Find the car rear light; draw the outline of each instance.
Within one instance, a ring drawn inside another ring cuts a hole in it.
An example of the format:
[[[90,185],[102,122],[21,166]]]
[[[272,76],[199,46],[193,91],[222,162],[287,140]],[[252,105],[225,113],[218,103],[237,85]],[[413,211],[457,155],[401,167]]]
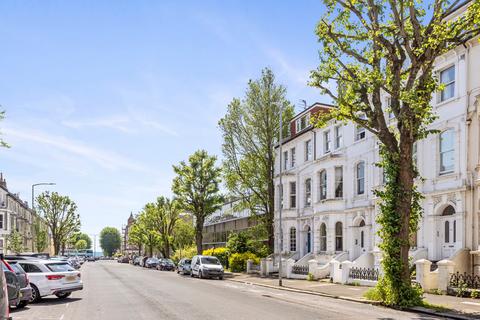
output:
[[[46,278],[49,280],[57,280],[61,279],[65,277],[64,275],[46,275]]]

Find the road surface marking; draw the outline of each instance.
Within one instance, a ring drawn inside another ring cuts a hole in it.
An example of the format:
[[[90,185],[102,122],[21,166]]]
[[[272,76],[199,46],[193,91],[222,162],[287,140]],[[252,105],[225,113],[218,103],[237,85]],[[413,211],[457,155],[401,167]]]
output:
[[[477,306],[480,306],[480,303],[473,302],[467,301],[465,301],[460,303],[465,304]]]

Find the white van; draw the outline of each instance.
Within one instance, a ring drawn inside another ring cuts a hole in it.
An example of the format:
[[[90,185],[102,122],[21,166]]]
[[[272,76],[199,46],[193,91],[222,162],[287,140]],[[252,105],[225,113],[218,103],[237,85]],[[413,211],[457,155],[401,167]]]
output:
[[[217,257],[209,256],[197,255],[192,258],[191,267],[191,277],[197,276],[199,278],[213,278],[215,277],[222,280],[224,275],[224,271],[223,267]]]

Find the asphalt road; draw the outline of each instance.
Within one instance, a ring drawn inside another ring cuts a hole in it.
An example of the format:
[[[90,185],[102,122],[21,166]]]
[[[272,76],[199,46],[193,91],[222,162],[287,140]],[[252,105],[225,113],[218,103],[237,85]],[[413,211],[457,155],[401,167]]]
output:
[[[439,319],[422,315],[408,313],[357,303],[248,285],[229,281],[194,279],[187,276],[180,276],[173,272],[150,270],[114,262],[100,261],[83,264],[81,271],[85,290],[73,293],[70,298],[62,301],[55,298],[44,298],[41,302],[29,306],[23,310],[12,312],[13,320],[104,320],[203,319],[209,320],[224,319],[259,319],[263,320],[302,319],[346,319]]]

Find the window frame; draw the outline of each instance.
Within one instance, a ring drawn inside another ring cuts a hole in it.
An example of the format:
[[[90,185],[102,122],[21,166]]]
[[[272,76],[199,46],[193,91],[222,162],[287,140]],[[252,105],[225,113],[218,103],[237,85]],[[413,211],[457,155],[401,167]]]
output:
[[[296,164],[296,148],[294,147],[293,146],[290,150],[291,159],[290,160],[290,164],[291,168],[294,168]]]
[[[309,139],[304,142],[305,154],[305,161],[310,161],[312,157],[312,141],[313,140]]]
[[[332,143],[331,139],[330,130],[327,130],[323,132],[323,148],[324,154],[330,153],[332,149]]]
[[[343,137],[341,125],[338,125],[334,127],[334,149],[336,150],[342,147],[343,141]]]
[[[366,129],[363,127],[359,125],[356,125],[355,128],[355,141],[360,141],[365,139],[366,137]]]
[[[335,250],[336,252],[340,252],[343,251],[343,224],[341,221],[337,221],[335,224]],[[338,230],[337,226],[341,226],[340,227]]]
[[[438,79],[440,84],[445,84],[445,88],[442,90],[438,92],[438,96],[437,101],[439,103],[443,103],[450,100],[455,98],[456,96],[456,77],[457,73],[455,64],[451,64],[443,68],[438,71]],[[453,68],[453,78],[454,79],[449,82],[443,83],[442,80],[442,74]],[[448,86],[451,86],[449,85],[453,85],[453,91],[451,96],[446,98],[444,98],[444,93],[445,93]]]
[[[289,162],[288,153],[289,153],[287,149],[286,151],[283,151],[283,170],[288,170],[288,160]]]
[[[440,133],[439,135],[438,142],[438,146],[439,168],[439,175],[443,175],[450,174],[454,172],[455,172],[455,130],[452,128],[448,128]],[[452,138],[451,149],[445,150],[442,149],[442,136],[445,134],[451,134]],[[452,159],[453,157],[452,165],[451,169],[443,169],[442,171],[443,163],[443,155],[448,153],[452,153]]]
[[[297,247],[296,240],[296,228],[294,227],[290,227],[290,252],[296,252]]]
[[[305,184],[304,182],[305,190],[304,207],[306,208],[311,207],[312,203],[312,197],[311,199],[312,189],[312,180],[311,178],[307,178],[306,180],[305,178]]]
[[[335,178],[334,176],[335,182],[335,198],[338,199],[342,199],[343,197],[343,166],[336,166],[335,169]],[[338,179],[337,172],[340,171],[341,173],[340,178],[342,179]],[[341,195],[339,197],[338,194],[338,190],[337,190],[340,185],[340,191]]]
[[[327,250],[327,232],[326,223],[324,222],[322,222],[320,226],[319,232],[320,236],[320,252],[326,252]]]
[[[365,161],[359,161],[355,166],[355,173],[356,189],[355,191],[356,195],[364,195],[366,190],[365,185],[365,178],[366,174],[365,165]],[[359,177],[359,166],[362,165],[363,167],[362,173],[362,177]],[[363,191],[360,194],[360,189]],[[361,189],[360,186],[360,182],[362,187],[362,188]]]
[[[327,186],[328,180],[327,173],[326,169],[322,169],[319,173],[319,201],[322,201],[327,199],[327,198],[328,184]]]
[[[290,202],[290,208],[296,208],[296,181],[295,183],[294,181],[289,183],[290,191],[290,198],[289,196]],[[293,185],[293,189],[292,187]]]

